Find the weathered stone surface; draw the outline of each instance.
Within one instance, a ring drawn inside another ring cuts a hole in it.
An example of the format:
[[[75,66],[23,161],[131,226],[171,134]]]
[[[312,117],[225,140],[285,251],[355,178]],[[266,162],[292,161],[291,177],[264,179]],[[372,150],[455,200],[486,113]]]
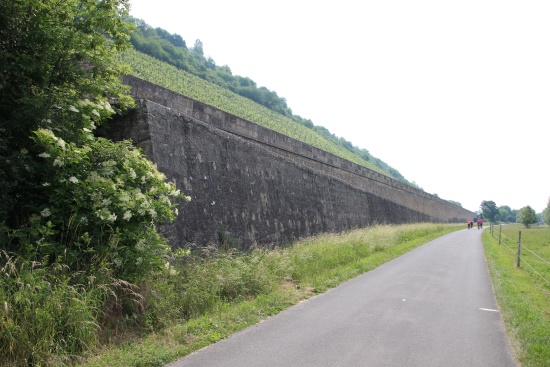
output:
[[[124,82],[132,86],[139,108],[130,115],[116,119],[111,125],[110,136],[116,139],[132,139],[185,194],[192,197],[192,202],[182,204],[179,217],[175,222],[163,228],[173,246],[202,245],[218,242],[219,232],[236,239],[239,247],[246,248],[256,243],[261,245],[284,244],[299,238],[323,232],[338,231],[380,223],[437,222],[465,221],[474,216],[471,212],[360,166],[224,112],[134,77],[125,77]]]

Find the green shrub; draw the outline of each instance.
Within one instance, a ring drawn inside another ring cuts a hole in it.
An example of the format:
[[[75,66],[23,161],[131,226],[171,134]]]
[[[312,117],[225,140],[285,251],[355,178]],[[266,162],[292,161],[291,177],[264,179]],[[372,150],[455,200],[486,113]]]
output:
[[[165,176],[137,150],[133,148],[130,142],[113,142],[100,138],[94,139],[88,144],[81,147],[65,142],[48,130],[41,129],[36,132],[36,141],[45,151],[40,154],[43,161],[43,181],[36,184],[43,186],[43,203],[30,218],[27,224],[8,234],[6,248],[29,260],[38,260],[47,256],[51,263],[58,262],[68,265],[72,271],[91,274],[106,264],[112,264],[114,277],[132,281],[138,279],[153,269],[158,269],[164,264],[163,257],[171,249],[157,232],[155,222],[171,221],[177,214],[176,204],[171,203],[172,198],[185,197],[176,188],[174,183],[165,181]]]
[[[145,276],[161,271],[172,251],[156,229],[155,223],[172,220],[177,214],[177,206],[172,200],[186,197],[137,150],[128,142],[113,142],[89,135],[88,143],[81,145],[64,141],[50,130],[40,129],[35,132],[36,147],[41,151],[36,158],[41,160],[39,181],[33,183],[37,197],[25,200],[37,206],[26,208],[31,214],[19,227],[11,228],[5,223],[0,224],[0,249],[3,253],[0,304],[0,346],[9,366],[38,365],[62,365],[97,346],[101,331],[104,336],[117,327],[140,326],[145,325],[142,301],[143,297],[132,283],[140,282]],[[22,156],[34,154],[24,151]]]

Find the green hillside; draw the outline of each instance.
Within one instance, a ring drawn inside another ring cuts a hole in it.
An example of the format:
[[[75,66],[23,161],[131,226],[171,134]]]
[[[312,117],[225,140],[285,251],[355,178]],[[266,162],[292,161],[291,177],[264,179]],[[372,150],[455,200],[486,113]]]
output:
[[[160,28],[152,28],[142,20],[134,19],[137,26],[130,39],[135,49],[123,53],[120,57],[132,67],[134,75],[159,85],[286,135],[393,178],[411,186],[418,187],[401,176],[400,172],[380,159],[372,156],[366,149],[356,147],[352,143],[341,137],[337,137],[324,127],[315,125],[311,120],[293,114],[285,99],[264,87],[258,87],[254,81],[249,78],[237,75],[233,75],[229,66],[217,66],[213,58],[204,56],[200,40],[196,40],[194,48],[187,48],[186,42],[179,35],[170,33]]]
[[[132,74],[138,77],[202,102],[298,140],[386,175],[389,175],[384,170],[337,145],[304,126],[297,123],[291,119],[230,91],[154,58],[134,50],[128,50],[121,55],[122,59],[132,67]]]

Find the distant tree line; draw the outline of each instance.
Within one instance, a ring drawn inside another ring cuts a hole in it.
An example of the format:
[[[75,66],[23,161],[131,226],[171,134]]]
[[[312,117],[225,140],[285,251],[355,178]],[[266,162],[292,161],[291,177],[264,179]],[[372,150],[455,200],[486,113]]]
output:
[[[530,206],[526,206],[518,210],[512,209],[508,205],[497,206],[495,202],[490,200],[483,200],[480,206],[482,213],[481,212],[482,217],[493,222],[514,223],[522,223],[527,227],[531,224],[543,222],[550,225],[550,199],[548,202],[547,206],[542,213],[537,213]]]
[[[137,27],[131,35],[130,41],[135,49],[158,59],[249,99],[274,111],[290,118],[296,122],[313,130],[318,134],[360,157],[366,161],[370,161],[383,170],[396,180],[414,187],[419,188],[414,182],[410,182],[397,170],[381,160],[372,156],[368,150],[354,146],[352,143],[341,137],[336,136],[324,127],[315,125],[311,120],[293,114],[285,99],[276,93],[262,86],[260,87],[250,78],[232,74],[230,67],[226,65],[218,66],[212,58],[204,55],[203,43],[199,40],[195,41],[193,47],[189,48],[181,36],[177,34],[172,34],[161,28],[153,28],[142,20],[132,18]]]

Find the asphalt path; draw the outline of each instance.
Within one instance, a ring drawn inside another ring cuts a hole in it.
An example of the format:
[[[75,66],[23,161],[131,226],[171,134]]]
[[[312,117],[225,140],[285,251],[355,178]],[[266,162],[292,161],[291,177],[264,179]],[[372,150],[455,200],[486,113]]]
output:
[[[504,328],[500,313],[496,304],[481,243],[481,229],[461,230],[439,238],[373,270],[242,331],[226,339],[187,356],[169,365],[171,367],[203,366],[246,367],[363,366],[482,367],[517,367]]]

